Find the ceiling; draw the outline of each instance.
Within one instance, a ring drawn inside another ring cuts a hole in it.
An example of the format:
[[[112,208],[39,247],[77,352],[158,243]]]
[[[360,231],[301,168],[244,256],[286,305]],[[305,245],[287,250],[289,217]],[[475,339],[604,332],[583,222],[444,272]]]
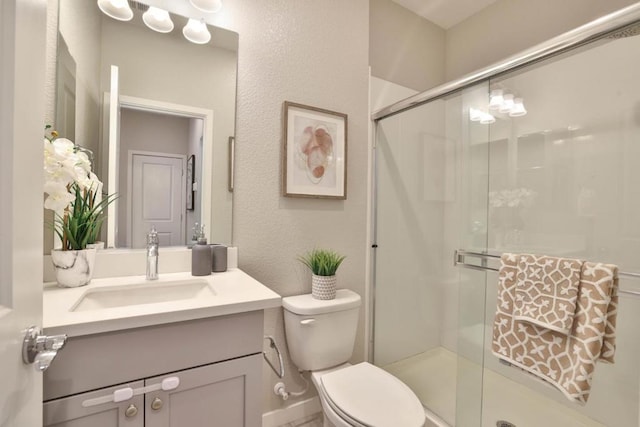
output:
[[[495,2],[497,0],[391,0],[408,9],[441,27],[447,29],[459,23]]]

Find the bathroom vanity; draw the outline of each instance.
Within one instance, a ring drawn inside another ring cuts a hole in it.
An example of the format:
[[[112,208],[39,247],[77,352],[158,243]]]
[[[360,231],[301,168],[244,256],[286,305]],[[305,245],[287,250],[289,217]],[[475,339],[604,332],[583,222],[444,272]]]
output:
[[[65,333],[69,335],[66,345],[44,374],[44,426],[195,426],[260,426],[263,329],[263,309],[281,306],[281,297],[236,268],[225,272],[196,278],[187,273],[164,274],[158,281],[145,282],[143,277],[96,279],[87,287],[71,289],[47,288],[44,293],[44,325],[47,335]]]

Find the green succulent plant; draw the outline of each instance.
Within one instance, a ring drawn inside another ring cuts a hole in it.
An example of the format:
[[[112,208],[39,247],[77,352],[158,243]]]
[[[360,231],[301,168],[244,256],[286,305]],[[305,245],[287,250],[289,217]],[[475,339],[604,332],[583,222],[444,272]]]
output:
[[[334,276],[338,268],[346,257],[332,250],[320,249],[313,249],[303,255],[298,257],[298,260],[308,267],[312,272],[314,274],[320,276]]]

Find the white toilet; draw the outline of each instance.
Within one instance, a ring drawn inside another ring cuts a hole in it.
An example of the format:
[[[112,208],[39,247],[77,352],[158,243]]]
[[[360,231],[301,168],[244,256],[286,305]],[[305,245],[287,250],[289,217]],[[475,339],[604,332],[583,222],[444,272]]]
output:
[[[347,363],[353,352],[361,300],[359,295],[349,290],[341,289],[334,300],[316,300],[309,294],[283,298],[285,328],[289,350],[292,360],[300,370],[311,371],[312,380],[318,392],[323,409],[325,426],[346,427],[422,427],[425,422],[424,410],[418,398],[404,383],[382,369],[365,362],[354,365]]]

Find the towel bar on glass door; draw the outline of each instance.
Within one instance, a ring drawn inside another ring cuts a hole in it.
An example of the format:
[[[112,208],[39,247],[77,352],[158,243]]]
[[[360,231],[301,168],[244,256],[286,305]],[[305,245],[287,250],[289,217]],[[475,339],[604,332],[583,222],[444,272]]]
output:
[[[481,271],[499,271],[499,269],[495,267],[491,267],[485,264],[487,259],[500,259],[501,254],[494,254],[490,253],[469,251],[459,249],[454,251],[454,265]],[[618,277],[640,279],[640,273],[630,272],[618,272]],[[479,265],[469,264],[464,261],[466,256],[477,258],[481,258],[483,261],[483,265]],[[627,295],[640,296],[640,291],[618,289],[618,293]]]

